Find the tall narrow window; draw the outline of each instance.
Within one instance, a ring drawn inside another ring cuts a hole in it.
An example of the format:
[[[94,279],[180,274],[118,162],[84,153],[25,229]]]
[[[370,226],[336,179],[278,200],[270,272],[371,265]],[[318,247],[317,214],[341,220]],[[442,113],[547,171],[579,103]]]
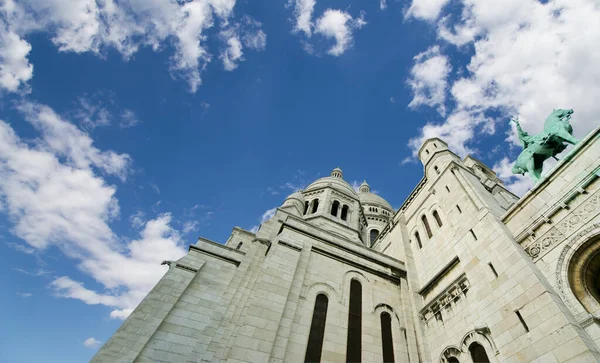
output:
[[[376,229],[372,229],[370,232],[370,240],[371,246],[373,243],[377,238],[379,234],[379,231]]]
[[[349,207],[348,205],[344,205],[342,208],[341,213],[341,219],[345,221],[347,220],[348,213]]]
[[[316,213],[318,208],[319,200],[320,199],[314,199],[313,201],[312,208],[312,212],[310,213]]]
[[[338,201],[334,201],[331,208],[331,215],[336,216],[337,216],[338,211],[340,203]]]
[[[362,287],[359,281],[352,279],[350,285],[350,299],[349,306],[348,327],[347,350],[347,355],[346,362],[348,363],[361,362],[361,341],[362,333],[361,329],[362,309]]]
[[[391,323],[391,318],[390,314],[386,312],[382,312],[380,316],[381,324],[382,341],[383,357],[383,363],[394,363],[394,356],[393,341]]]
[[[320,362],[321,358],[323,342],[327,312],[328,300],[327,296],[323,294],[319,294],[316,298],[312,321],[311,324],[308,342],[305,359],[305,363],[309,363]]]
[[[309,207],[309,203],[307,200],[305,203],[304,209],[304,213],[302,214],[306,215],[308,211]]]
[[[474,239],[475,240],[477,240],[477,236],[476,235],[472,229],[469,230],[469,231]]]
[[[436,211],[438,210],[434,210],[433,212],[433,216],[436,221],[438,227],[442,227],[443,224],[440,217],[438,212]]]
[[[488,357],[484,347],[480,344],[476,342],[473,342],[469,347],[469,351],[471,355],[472,361],[475,363],[490,363],[490,361]]]
[[[427,234],[428,238],[431,238],[432,237],[432,233],[429,224],[425,215],[424,214],[421,218],[422,221]]]
[[[517,309],[515,312],[524,328],[527,331],[525,332],[529,332],[529,328],[523,318],[521,314]]]
[[[242,248],[243,242],[239,242],[239,243],[236,248],[236,250],[240,250],[241,246]]]
[[[418,244],[420,250],[422,247],[422,243],[420,237],[419,232],[415,232],[415,238]]]
[[[440,172],[438,166],[434,166],[434,169],[439,176]]]
[[[456,205],[457,209],[459,213],[462,213],[462,211],[459,205]]]

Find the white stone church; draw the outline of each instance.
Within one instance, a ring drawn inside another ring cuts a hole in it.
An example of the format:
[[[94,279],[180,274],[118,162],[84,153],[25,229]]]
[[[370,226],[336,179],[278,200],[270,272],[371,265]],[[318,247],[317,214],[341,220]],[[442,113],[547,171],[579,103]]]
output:
[[[272,218],[261,225],[256,234],[236,227],[225,244],[200,238],[179,261],[165,261],[170,270],[94,357],[92,362],[226,362],[230,363],[291,362],[462,362],[600,362],[600,128],[593,131],[521,199],[506,189],[493,171],[474,157],[459,158],[440,138],[426,140],[419,153],[425,175],[397,211],[364,182],[357,193],[344,179],[340,168],[288,197]]]

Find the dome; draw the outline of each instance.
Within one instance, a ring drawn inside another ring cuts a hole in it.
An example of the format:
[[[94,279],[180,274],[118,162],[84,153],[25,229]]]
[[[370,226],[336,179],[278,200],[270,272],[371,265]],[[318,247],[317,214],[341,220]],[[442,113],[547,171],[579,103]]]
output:
[[[379,205],[392,211],[395,211],[390,204],[383,198],[378,195],[371,193],[369,185],[364,181],[360,187],[360,191],[358,194],[361,204]]]
[[[357,193],[352,186],[342,179],[343,174],[340,168],[336,168],[332,171],[331,176],[321,178],[310,184],[304,191],[307,192],[312,190],[326,187],[330,187],[344,192],[352,196],[357,197]]]
[[[287,200],[291,199],[295,199],[301,201],[303,204],[305,200],[305,199],[303,195],[300,191],[297,191],[289,195],[286,199]]]

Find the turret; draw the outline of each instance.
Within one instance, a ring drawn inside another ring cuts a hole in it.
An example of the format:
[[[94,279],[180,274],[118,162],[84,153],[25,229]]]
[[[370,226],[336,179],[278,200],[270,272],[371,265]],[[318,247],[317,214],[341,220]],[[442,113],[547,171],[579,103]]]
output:
[[[300,191],[296,191],[286,198],[284,203],[281,208],[287,211],[292,214],[299,216],[303,215],[305,207],[305,199],[303,195]]]

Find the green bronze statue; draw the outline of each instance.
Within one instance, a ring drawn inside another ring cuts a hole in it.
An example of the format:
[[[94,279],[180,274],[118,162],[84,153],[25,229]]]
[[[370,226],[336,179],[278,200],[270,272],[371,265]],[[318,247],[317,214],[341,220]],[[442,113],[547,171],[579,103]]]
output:
[[[540,180],[544,161],[551,157],[555,157],[566,148],[565,142],[574,145],[579,141],[572,136],[573,129],[569,122],[574,111],[572,109],[568,110],[559,109],[553,111],[546,120],[544,126],[544,131],[535,135],[530,135],[522,129],[517,119],[510,120],[516,124],[518,135],[520,140],[523,145],[523,150],[517,159],[511,171],[515,174],[522,174],[529,173],[530,177],[536,182]]]

